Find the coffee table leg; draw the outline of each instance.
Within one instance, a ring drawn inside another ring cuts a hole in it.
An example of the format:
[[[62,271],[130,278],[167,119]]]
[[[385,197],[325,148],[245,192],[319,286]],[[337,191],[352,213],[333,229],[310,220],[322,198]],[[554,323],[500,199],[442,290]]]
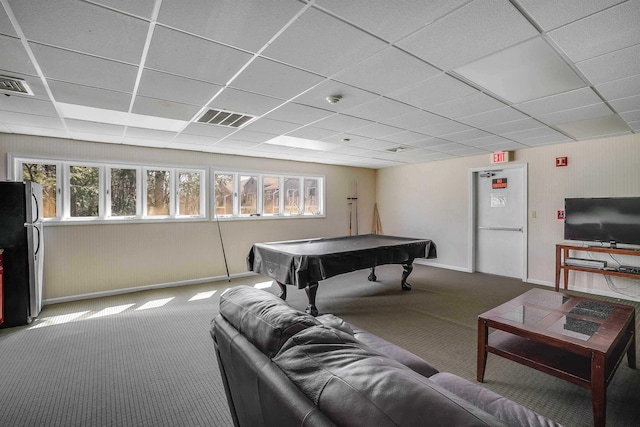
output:
[[[591,372],[591,381],[592,401],[594,420],[594,427],[605,427],[606,403],[606,393],[605,370],[605,356],[601,353],[592,353]]]
[[[487,342],[488,338],[488,328],[487,323],[485,320],[478,318],[478,337],[477,360],[477,381],[483,382],[486,365],[487,354],[486,347]]]

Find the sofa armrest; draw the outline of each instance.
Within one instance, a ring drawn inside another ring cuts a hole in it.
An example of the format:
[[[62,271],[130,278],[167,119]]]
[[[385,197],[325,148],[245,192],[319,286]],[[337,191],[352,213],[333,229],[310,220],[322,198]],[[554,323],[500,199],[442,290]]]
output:
[[[523,406],[477,384],[469,381],[450,373],[443,372],[430,377],[436,384],[466,401],[512,426],[547,427],[561,427],[561,425]]]

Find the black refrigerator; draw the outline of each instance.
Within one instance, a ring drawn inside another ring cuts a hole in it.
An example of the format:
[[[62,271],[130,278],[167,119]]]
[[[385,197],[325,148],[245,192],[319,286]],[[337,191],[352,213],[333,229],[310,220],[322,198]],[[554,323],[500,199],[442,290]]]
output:
[[[0,182],[0,249],[3,249],[4,322],[0,328],[4,328],[29,324],[40,312],[42,304],[42,287],[44,246],[42,220],[42,185],[31,182]]]

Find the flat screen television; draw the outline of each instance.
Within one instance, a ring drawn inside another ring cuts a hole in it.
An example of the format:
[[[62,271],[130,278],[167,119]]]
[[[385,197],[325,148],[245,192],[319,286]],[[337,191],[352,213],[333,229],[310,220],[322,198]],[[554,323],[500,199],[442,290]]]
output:
[[[603,197],[601,198],[565,198],[565,207],[564,236],[565,240],[575,240],[619,244],[640,245],[640,197]]]

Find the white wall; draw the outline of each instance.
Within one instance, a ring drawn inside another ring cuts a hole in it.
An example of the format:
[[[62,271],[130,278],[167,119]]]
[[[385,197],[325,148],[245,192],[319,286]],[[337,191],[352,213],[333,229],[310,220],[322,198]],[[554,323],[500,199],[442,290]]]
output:
[[[563,222],[556,218],[557,210],[563,209],[565,197],[640,196],[640,135],[624,136],[523,149],[516,152],[514,163],[528,163],[528,232],[528,281],[539,284],[553,285],[555,281],[555,245],[563,241]],[[377,201],[384,233],[429,238],[437,244],[439,258],[430,263],[454,269],[465,270],[469,268],[468,250],[469,240],[469,185],[468,176],[470,168],[491,166],[490,155],[472,157],[383,169],[377,172]],[[614,278],[609,281],[600,275],[571,272],[570,289],[640,300],[640,280]],[[555,157],[568,156],[568,167],[555,167]],[[618,257],[623,264],[640,265],[640,256],[626,259]],[[536,211],[536,219],[532,218],[531,211]]]
[[[49,301],[162,284],[196,281],[205,278],[227,278],[216,221],[207,221],[185,223],[169,222],[96,225],[45,225],[44,298]],[[250,219],[220,222],[230,274],[246,274],[246,257],[253,243],[258,242],[314,237],[330,237],[348,234],[348,200],[350,183],[357,179],[358,185],[359,231],[363,235],[371,230],[375,191],[375,170],[216,154],[85,142],[43,137],[7,134],[0,134],[0,159],[5,159],[8,154],[36,156],[49,158],[159,165],[215,167],[236,170],[325,175],[326,217],[309,219]],[[0,162],[0,179],[7,179],[7,161]]]

